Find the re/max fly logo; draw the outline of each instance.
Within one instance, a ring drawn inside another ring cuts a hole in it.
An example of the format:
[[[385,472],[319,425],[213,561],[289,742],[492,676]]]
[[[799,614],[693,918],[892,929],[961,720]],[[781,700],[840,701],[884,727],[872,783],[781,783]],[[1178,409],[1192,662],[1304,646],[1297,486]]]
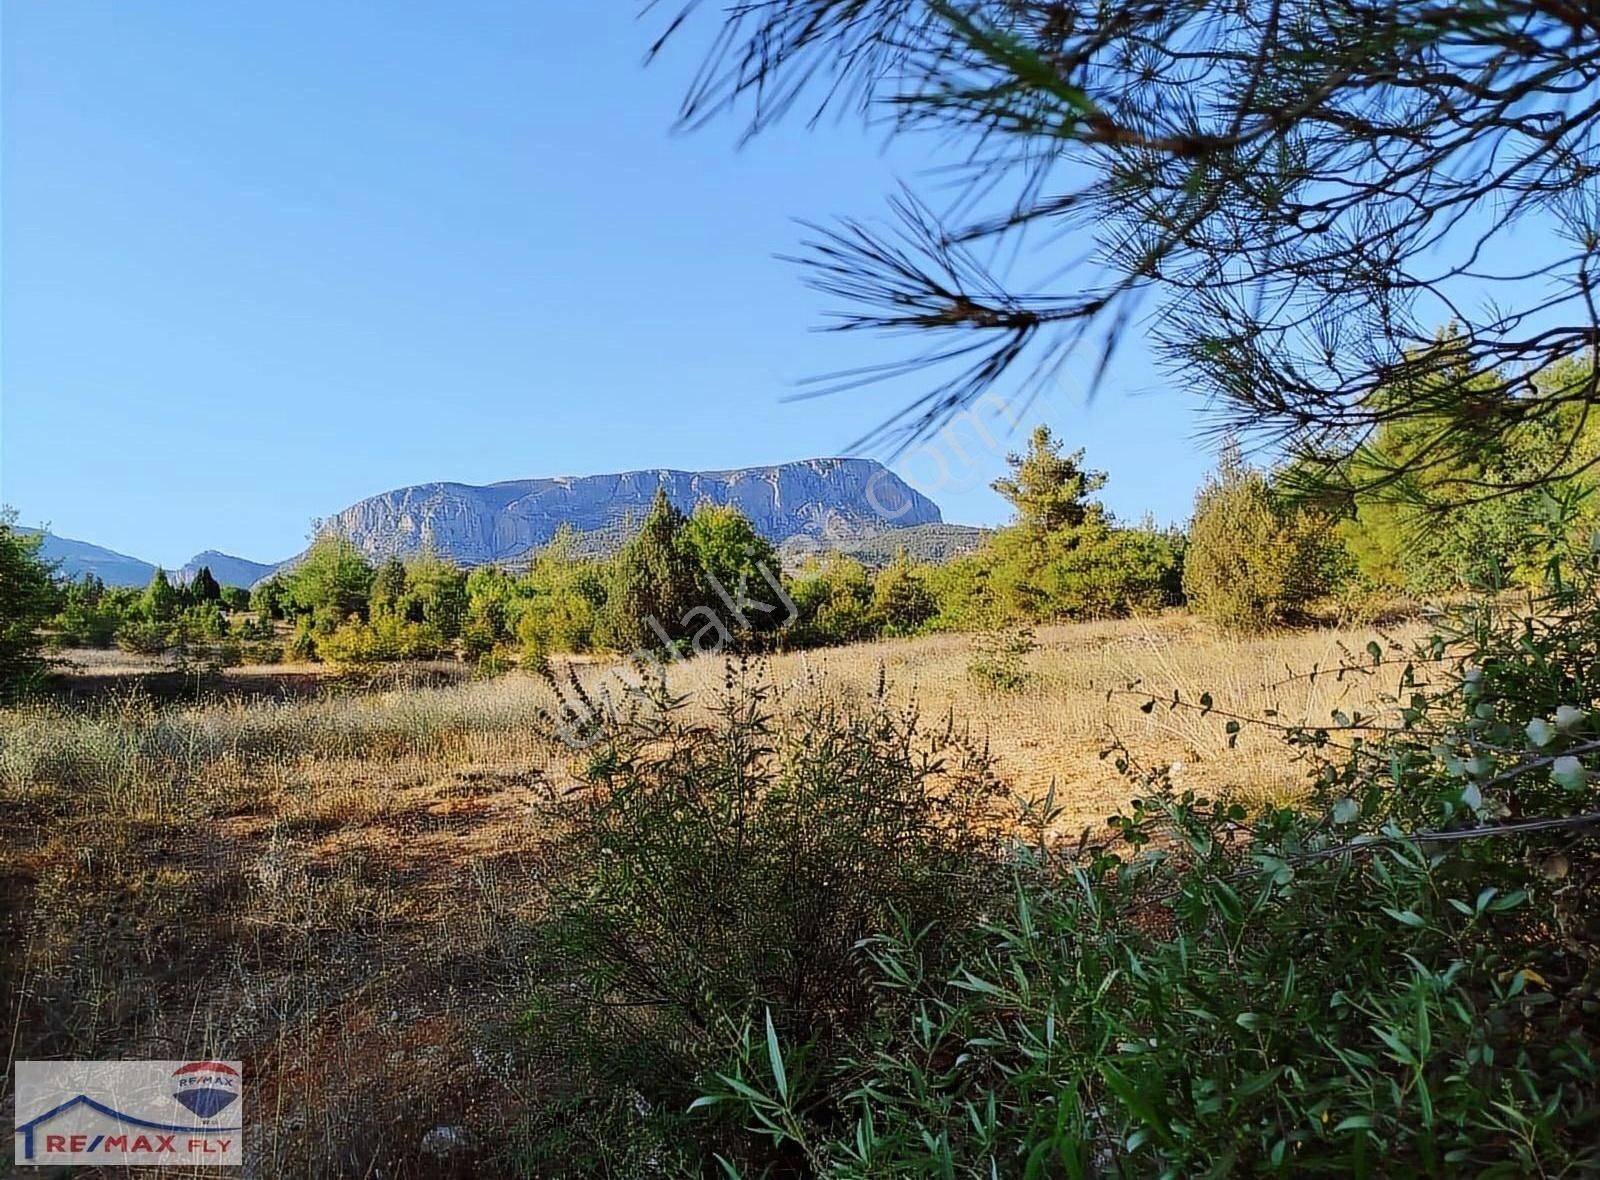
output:
[[[48,1134],[43,1137],[43,1151],[48,1154],[68,1153],[79,1154],[103,1152],[107,1154],[147,1153],[226,1154],[234,1141],[229,1138],[189,1137],[178,1147],[178,1135],[115,1135],[101,1134],[91,1137],[81,1134],[70,1135]]]
[[[15,1164],[26,1166],[86,1165],[127,1167],[189,1165],[236,1166],[242,1163],[242,1130],[244,1114],[244,1076],[241,1062],[209,1059],[196,1061],[16,1062]]]

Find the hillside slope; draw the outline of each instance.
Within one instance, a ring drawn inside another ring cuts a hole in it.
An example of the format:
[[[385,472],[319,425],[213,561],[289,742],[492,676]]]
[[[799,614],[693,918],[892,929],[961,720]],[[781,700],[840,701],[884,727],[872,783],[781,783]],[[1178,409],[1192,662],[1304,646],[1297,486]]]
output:
[[[819,543],[807,537],[792,538],[780,545],[779,554],[786,568],[793,570],[801,567],[809,560],[829,552],[836,552],[859,561],[869,569],[875,570],[887,565],[903,550],[915,562],[941,564],[977,551],[993,533],[993,529],[938,522]]]
[[[75,579],[87,575],[96,576],[108,586],[146,586],[157,568],[150,563],[94,544],[46,533],[40,553],[45,560],[55,564],[59,578]],[[17,532],[36,536],[40,530],[18,526]]]
[[[202,567],[208,568],[219,585],[248,588],[258,581],[269,576],[277,567],[277,563],[261,563],[213,550],[205,550],[191,558],[175,575],[177,582],[188,583]]]

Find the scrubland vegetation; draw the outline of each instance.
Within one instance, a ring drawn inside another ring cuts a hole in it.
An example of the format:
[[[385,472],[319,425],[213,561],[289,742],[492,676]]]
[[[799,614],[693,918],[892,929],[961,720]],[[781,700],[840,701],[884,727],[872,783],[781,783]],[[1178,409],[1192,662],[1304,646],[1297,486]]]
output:
[[[837,556],[781,575],[773,551],[732,508],[656,506],[612,557],[578,558],[560,538],[521,571],[461,570],[435,557],[373,566],[335,537],[245,597],[208,577],[131,592],[52,582],[28,538],[0,528],[14,612],[4,640],[12,704],[0,713],[0,834],[13,1057],[240,1056],[256,1078],[250,1164],[258,1175],[1134,1176],[1252,1172],[1574,1174],[1600,1169],[1600,968],[1595,967],[1597,560],[1586,490],[1576,483],[1443,516],[1327,507],[1294,495],[1295,468],[1257,471],[1228,451],[1184,532],[1118,525],[1094,497],[1105,479],[1040,429],[999,485],[1016,517],[975,552],[935,566],[901,555],[874,572]],[[106,642],[193,672],[186,699],[157,700],[136,676],[76,703],[50,693],[50,666],[66,644]],[[326,668],[301,695],[276,695],[250,655]],[[1384,529],[1427,528],[1429,547],[1389,545]]]
[[[42,700],[0,714],[8,979],[17,1056],[241,1055],[260,1096],[250,1149],[257,1174],[700,1175],[1020,1175],[1034,1158],[1045,1175],[1254,1170],[1427,1170],[1429,1160],[1548,1173],[1592,1163],[1595,977],[1588,957],[1593,840],[1576,820],[1593,811],[1591,677],[1600,655],[1591,583],[1571,583],[1533,625],[1489,607],[1436,623],[1239,637],[1185,617],[1040,627],[995,638],[954,633],[771,656],[667,662],[664,684],[641,673],[579,751],[554,736],[562,713],[618,680],[610,662],[440,686],[337,689],[301,699],[227,698],[164,705],[136,696],[71,707]],[[1493,838],[1411,840],[1400,832],[1504,826]],[[442,1125],[455,1145],[439,1154],[422,1145]]]
[[[1332,513],[1291,495],[1295,470],[1259,471],[1227,452],[1185,532],[1119,526],[1094,497],[1105,480],[1041,429],[998,486],[1017,515],[975,552],[934,567],[902,555],[874,572],[838,556],[779,575],[774,550],[731,508],[680,513],[663,500],[611,558],[578,558],[560,537],[523,571],[461,570],[435,557],[375,566],[334,537],[247,596],[208,577],[131,592],[52,582],[23,536],[4,530],[16,611],[5,647],[15,704],[0,716],[11,1035],[17,1056],[238,1055],[252,1064],[261,1098],[251,1148],[258,1173],[924,1176],[1592,1170],[1600,1065],[1591,1053],[1600,997],[1592,953],[1595,582],[1583,489],[1546,489],[1503,522],[1480,507],[1426,522],[1433,544],[1417,551],[1384,539],[1405,514]],[[132,682],[85,705],[44,696],[52,645],[108,642],[194,670],[195,701],[159,703]],[[333,674],[308,696],[276,698],[235,662],[315,659]],[[1373,625],[1403,591],[1438,595],[1432,615]],[[423,660],[456,684],[372,677]],[[737,624],[721,587],[747,603]]]
[[[1028,172],[1008,216],[958,199],[953,226],[907,195],[889,232],[860,221],[816,230],[806,247],[815,285],[848,304],[840,326],[924,337],[921,354],[845,375],[839,389],[939,369],[912,409],[909,437],[926,437],[1020,362],[1049,378],[1101,322],[1115,344],[1130,299],[1157,293],[1156,337],[1183,374],[1282,461],[1255,468],[1230,444],[1183,530],[1118,522],[1095,497],[1106,479],[1041,428],[998,484],[1015,517],[974,551],[936,565],[902,554],[876,571],[837,555],[777,576],[774,551],[735,511],[658,503],[614,555],[581,556],[563,536],[520,570],[458,570],[436,557],[374,565],[333,535],[247,597],[206,577],[129,592],[53,583],[31,540],[0,524],[0,868],[11,1057],[242,1057],[251,1076],[251,1175],[996,1179],[1237,1175],[1578,1176],[1600,1173],[1600,586],[1594,221],[1595,20],[1572,7],[1352,5],[756,5],[733,9],[682,111],[686,124],[750,98],[759,132],[823,79],[830,100],[891,105],[894,131],[979,132],[979,198],[1012,161]],[[135,690],[71,705],[48,693],[50,647],[111,643],[194,667],[196,700],[157,702]],[[1108,273],[1059,293],[1012,290],[985,266],[1037,223],[1089,233]],[[235,659],[317,661],[332,673],[304,698],[245,691]],[[1561,258],[1486,248],[1507,227],[1543,214],[1558,221]],[[460,683],[384,686],[374,669],[442,658]],[[1431,337],[1416,316],[1444,308],[1468,318]],[[1057,158],[1080,164],[1065,195],[1043,181]],[[1463,281],[1492,289],[1487,313],[1458,298]]]

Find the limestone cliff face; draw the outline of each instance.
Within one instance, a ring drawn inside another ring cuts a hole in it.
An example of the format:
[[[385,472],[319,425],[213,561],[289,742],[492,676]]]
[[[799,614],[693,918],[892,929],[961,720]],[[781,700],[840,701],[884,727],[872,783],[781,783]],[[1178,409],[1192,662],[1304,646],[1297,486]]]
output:
[[[483,486],[438,482],[406,487],[362,500],[325,521],[323,527],[354,542],[371,560],[433,552],[466,565],[512,560],[549,541],[563,523],[580,532],[620,528],[641,520],[659,487],[679,509],[689,513],[699,501],[736,505],[763,535],[777,543],[800,535],[824,541],[869,535],[887,529],[941,522],[940,509],[876,461],[848,458],[806,460],[773,466],[709,472],[654,470],[617,474],[510,481]]]

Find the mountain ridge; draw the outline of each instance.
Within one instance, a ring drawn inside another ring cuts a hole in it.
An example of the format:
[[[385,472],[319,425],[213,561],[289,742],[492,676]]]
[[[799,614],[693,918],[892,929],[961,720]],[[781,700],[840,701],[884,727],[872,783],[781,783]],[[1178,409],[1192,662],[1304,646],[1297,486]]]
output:
[[[174,575],[174,581],[186,584],[197,574],[202,567],[207,568],[220,585],[248,588],[271,575],[282,563],[262,563],[212,549],[207,549],[191,557]]]
[[[808,548],[848,551],[882,563],[902,545],[893,539],[901,532],[912,550],[937,558],[969,549],[982,531],[945,523],[939,506],[875,460],[837,457],[806,459],[771,465],[701,471],[671,468],[505,480],[479,485],[439,480],[404,486],[361,499],[324,520],[320,530],[352,540],[370,561],[433,552],[466,566],[523,563],[566,525],[598,553],[614,550],[647,511],[658,488],[685,513],[703,501],[737,506],[760,533],[791,556]],[[144,586],[159,566],[100,546],[46,532],[43,552],[67,578],[91,574],[114,586]],[[170,573],[176,582],[187,582],[205,565],[220,584],[249,587],[298,564],[305,551],[280,562],[259,562],[207,548]]]
[[[818,458],[764,466],[697,471],[661,467],[616,473],[509,480],[480,485],[441,481],[404,486],[360,500],[323,521],[322,531],[352,541],[370,561],[433,552],[467,566],[517,560],[549,541],[563,524],[581,533],[611,531],[642,518],[658,488],[685,513],[702,501],[734,505],[748,517],[758,532],[776,544],[802,535],[826,542],[862,537],[901,527],[944,523],[938,506],[873,459]]]
[[[71,578],[93,575],[109,586],[142,586],[148,584],[157,566],[143,560],[93,543],[60,536],[46,530],[15,525],[17,533],[30,536],[44,535],[39,555],[46,561],[54,564],[59,572]]]
[[[39,528],[17,525],[16,531],[24,535],[45,537],[39,556],[56,566],[58,573],[71,580],[92,575],[110,587],[142,587],[147,585],[160,565],[90,542],[62,536]],[[197,554],[181,567],[167,571],[175,583],[186,583],[205,565],[221,585],[246,588],[270,574],[280,563],[262,563],[209,549]]]

